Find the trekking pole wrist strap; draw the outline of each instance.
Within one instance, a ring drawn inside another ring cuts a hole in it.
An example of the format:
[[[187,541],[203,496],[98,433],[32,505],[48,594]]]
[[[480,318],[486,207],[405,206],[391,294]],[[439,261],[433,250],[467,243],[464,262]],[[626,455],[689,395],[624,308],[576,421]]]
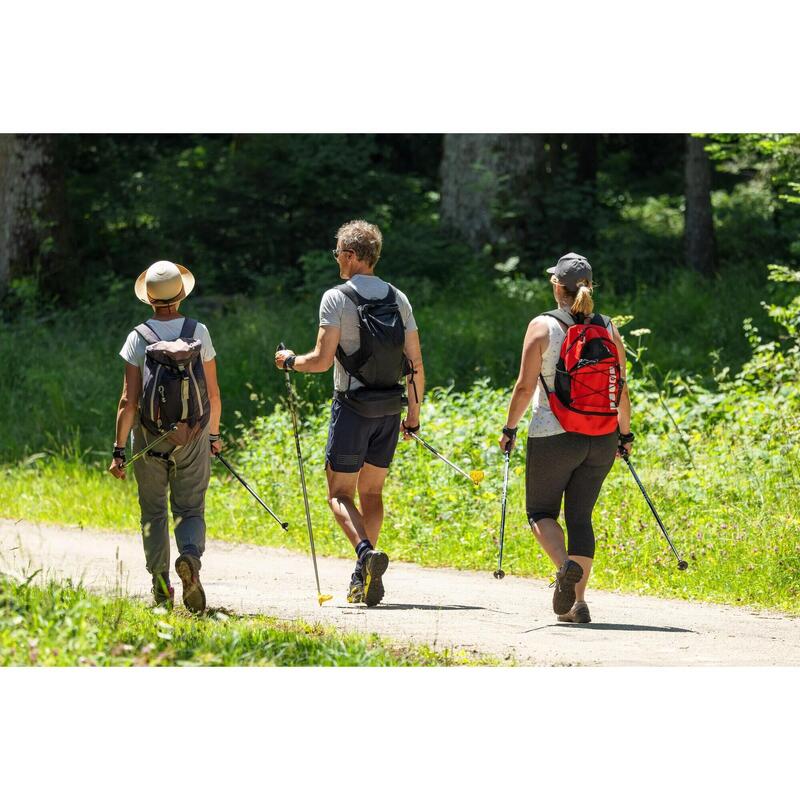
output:
[[[630,432],[626,434],[619,433],[619,440],[620,444],[627,444],[633,442],[635,438],[634,433]]]
[[[504,426],[502,430],[503,435],[507,436],[511,439],[515,439],[518,431],[518,427],[511,428],[506,426]]]
[[[125,447],[119,447],[115,446],[113,449],[113,458],[122,460],[124,462],[126,459],[126,452]]]
[[[284,361],[284,370],[287,371],[291,370],[294,371],[295,369],[294,365],[297,357],[296,355],[289,355]]]
[[[217,434],[209,434],[209,441],[212,443],[216,442],[220,440],[221,436],[219,433],[215,433]]]
[[[420,430],[420,426],[419,422],[416,426],[409,426],[403,421],[402,426],[405,431],[409,433],[415,433]]]

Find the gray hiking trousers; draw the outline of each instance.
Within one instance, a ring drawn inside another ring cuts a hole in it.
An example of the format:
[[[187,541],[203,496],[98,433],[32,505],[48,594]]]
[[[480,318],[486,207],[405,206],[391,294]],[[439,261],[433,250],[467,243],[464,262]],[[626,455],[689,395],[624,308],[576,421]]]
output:
[[[207,428],[186,446],[178,447],[161,443],[154,448],[166,457],[155,456],[150,452],[134,463],[141,513],[141,527],[147,570],[153,575],[169,571],[170,559],[167,496],[169,490],[176,543],[180,555],[188,554],[201,558],[205,547],[206,527],[204,516],[206,492],[210,476],[210,447]],[[137,452],[156,437],[143,429],[139,424],[133,428],[133,454]]]

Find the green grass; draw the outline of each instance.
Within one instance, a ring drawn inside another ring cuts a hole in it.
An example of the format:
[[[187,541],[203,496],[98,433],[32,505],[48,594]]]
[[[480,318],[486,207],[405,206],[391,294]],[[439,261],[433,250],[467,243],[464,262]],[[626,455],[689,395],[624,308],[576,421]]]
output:
[[[152,609],[140,602],[123,597],[100,597],[76,585],[52,582],[38,586],[34,581],[18,582],[0,574],[0,666],[187,666],[446,666],[496,663],[490,658],[477,658],[455,651],[390,644],[376,636],[345,635],[322,625],[280,621],[263,616],[241,617],[216,609],[197,619],[181,610]]]

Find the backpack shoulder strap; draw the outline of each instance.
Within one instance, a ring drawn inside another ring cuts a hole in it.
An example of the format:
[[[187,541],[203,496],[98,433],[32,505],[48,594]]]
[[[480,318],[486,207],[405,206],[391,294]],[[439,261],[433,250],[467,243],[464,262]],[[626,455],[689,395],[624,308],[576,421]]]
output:
[[[598,325],[607,329],[610,335],[612,331],[611,322],[611,318],[607,316],[595,313],[590,320],[590,324]]]
[[[145,322],[135,327],[135,331],[150,345],[155,344],[161,341],[160,337],[156,333],[153,328],[152,328]]]
[[[339,291],[354,303],[356,307],[363,305],[367,302],[354,288],[345,283],[335,287]]]
[[[198,323],[197,320],[192,319],[187,317],[184,321],[181,331],[178,338],[194,338],[195,331]]]
[[[392,304],[396,304],[397,300],[395,288],[390,284],[386,284],[389,286],[389,290],[387,294],[380,302],[388,305]]]
[[[546,316],[553,317],[567,326],[570,327],[576,324],[576,320],[567,312],[557,308],[556,310],[545,312],[540,316]]]

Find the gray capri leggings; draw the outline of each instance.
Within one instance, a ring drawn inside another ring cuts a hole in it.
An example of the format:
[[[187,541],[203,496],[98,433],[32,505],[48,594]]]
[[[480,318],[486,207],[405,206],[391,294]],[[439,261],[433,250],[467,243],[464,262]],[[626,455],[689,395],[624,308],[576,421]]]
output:
[[[601,437],[568,432],[549,436],[528,438],[526,465],[526,509],[530,525],[544,518],[558,520],[563,496],[568,545],[568,554],[594,558],[595,540],[591,516],[604,480],[613,465],[618,444],[618,431]]]

